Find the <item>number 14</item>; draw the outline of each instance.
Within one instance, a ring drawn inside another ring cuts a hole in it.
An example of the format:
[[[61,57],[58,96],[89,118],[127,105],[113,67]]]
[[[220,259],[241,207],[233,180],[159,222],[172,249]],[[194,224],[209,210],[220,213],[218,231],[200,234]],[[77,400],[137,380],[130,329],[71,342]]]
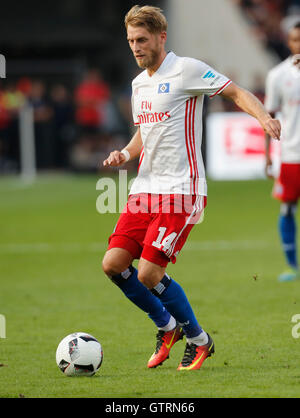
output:
[[[164,251],[168,250],[173,242],[177,235],[177,233],[175,232],[173,232],[165,237],[163,240],[163,238],[167,229],[166,227],[160,227],[158,228],[159,232],[158,236],[155,242],[154,240],[151,244],[155,247]]]

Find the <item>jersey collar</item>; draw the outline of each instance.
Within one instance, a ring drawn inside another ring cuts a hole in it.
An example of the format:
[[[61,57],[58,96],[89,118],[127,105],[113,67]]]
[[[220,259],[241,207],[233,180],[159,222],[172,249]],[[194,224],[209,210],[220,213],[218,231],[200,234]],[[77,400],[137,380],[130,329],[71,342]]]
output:
[[[164,71],[168,66],[170,62],[175,55],[172,51],[168,51],[167,55],[166,56],[162,62],[160,66],[151,77],[148,74],[147,69],[146,72],[149,79],[154,80],[162,76],[164,72]]]

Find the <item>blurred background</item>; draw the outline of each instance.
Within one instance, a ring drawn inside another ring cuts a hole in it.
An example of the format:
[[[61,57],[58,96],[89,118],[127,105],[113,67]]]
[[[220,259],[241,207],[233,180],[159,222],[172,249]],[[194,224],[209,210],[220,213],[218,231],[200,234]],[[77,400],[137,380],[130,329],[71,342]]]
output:
[[[131,81],[139,72],[128,46],[123,22],[125,14],[137,2],[124,0],[75,0],[45,1],[29,0],[22,2],[12,0],[1,6],[0,53],[6,58],[6,78],[0,78],[0,176],[21,174],[25,178],[34,178],[37,173],[57,171],[86,173],[99,171],[99,164],[112,149],[120,149],[128,142],[132,133],[131,99]],[[264,102],[265,75],[271,68],[289,55],[285,42],[286,31],[295,21],[300,19],[300,0],[210,0],[210,2],[173,0],[138,1],[141,6],[148,3],[163,8],[169,22],[168,45],[177,55],[194,57],[203,60],[244,87],[248,88]],[[240,114],[233,104],[217,97],[212,100],[206,99],[204,109],[204,126],[203,153],[209,176],[216,179],[255,178],[263,176],[263,134],[255,120]],[[128,169],[136,170],[133,163]],[[275,145],[274,154],[278,153]],[[223,152],[216,156],[218,150]]]

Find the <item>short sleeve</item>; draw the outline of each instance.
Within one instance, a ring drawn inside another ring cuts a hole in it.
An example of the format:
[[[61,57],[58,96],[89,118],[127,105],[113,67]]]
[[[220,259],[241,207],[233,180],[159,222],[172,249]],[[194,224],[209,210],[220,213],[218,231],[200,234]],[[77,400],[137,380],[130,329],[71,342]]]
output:
[[[266,81],[265,98],[265,102],[264,104],[268,112],[276,113],[276,112],[280,110],[281,100],[280,96],[279,87],[277,81],[276,73],[272,71],[268,74]]]
[[[137,92],[136,89],[132,83],[132,89],[131,102],[132,114],[134,125],[139,125],[137,116],[135,110],[135,102],[134,104],[135,97]]]
[[[216,95],[221,93],[232,81],[225,76],[219,73],[214,69],[205,63],[201,61],[191,58],[185,58],[183,65],[183,89],[188,93],[196,95],[205,94],[212,98]]]

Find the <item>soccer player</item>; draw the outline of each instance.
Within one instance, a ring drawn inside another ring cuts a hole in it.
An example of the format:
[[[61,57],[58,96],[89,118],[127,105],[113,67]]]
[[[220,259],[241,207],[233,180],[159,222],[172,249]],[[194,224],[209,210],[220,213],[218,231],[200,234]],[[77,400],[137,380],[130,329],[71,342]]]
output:
[[[149,368],[157,367],[166,360],[173,345],[185,335],[187,344],[178,370],[195,370],[200,368],[204,360],[214,352],[214,342],[199,324],[182,286],[165,272],[169,261],[174,263],[194,224],[199,220],[206,204],[207,189],[201,151],[202,121],[202,109],[204,94],[212,98],[219,94],[232,100],[242,109],[258,119],[265,131],[275,138],[280,138],[280,123],[269,115],[259,100],[249,92],[239,87],[226,77],[203,62],[192,58],[176,56],[174,52],[166,52],[165,47],[167,36],[167,21],[161,10],[151,6],[135,6],[126,14],[125,21],[129,46],[139,67],[144,69],[132,82],[132,103],[133,119],[138,129],[124,150],[114,150],[104,162],[104,166],[120,166],[132,159],[139,158],[138,174],[130,190],[128,201],[109,240],[109,246],[102,263],[104,272],[122,290],[126,297],[148,314],[158,328],[156,348],[148,363]],[[133,259],[139,259],[137,270],[132,265]]]
[[[273,191],[273,196],[281,201],[278,226],[280,238],[282,246],[289,269],[278,276],[278,280],[283,282],[296,280],[300,278],[300,273],[297,255],[296,222],[295,218],[297,203],[300,196],[300,21],[288,32],[288,45],[292,55],[270,71],[267,77],[266,84],[266,93],[265,106],[274,118],[275,112],[281,112],[282,124],[282,139],[280,144],[281,154],[281,160],[280,173],[274,184]],[[266,172],[268,176],[272,178],[271,170],[272,162],[269,151],[270,149],[270,136],[267,132],[266,137]]]

